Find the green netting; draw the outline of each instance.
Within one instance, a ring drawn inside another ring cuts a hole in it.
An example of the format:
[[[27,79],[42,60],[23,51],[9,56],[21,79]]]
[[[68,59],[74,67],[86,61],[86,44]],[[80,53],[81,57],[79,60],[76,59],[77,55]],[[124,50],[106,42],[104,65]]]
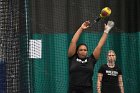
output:
[[[46,34],[48,35],[42,34],[34,34],[32,39],[41,39],[42,41],[42,58],[40,59],[34,59],[33,63],[33,67],[34,73],[33,71],[34,77],[33,81],[34,93],[67,93],[68,83],[68,66],[67,51],[70,39],[71,39],[72,35],[66,34]],[[123,74],[125,93],[138,93],[140,92],[138,88],[139,88],[138,84],[140,83],[139,77],[140,65],[138,65],[140,61],[140,48],[139,50],[140,42],[140,33],[138,32],[136,33],[112,33],[110,34],[104,47],[103,48],[100,59],[99,59],[97,65],[96,63],[94,71],[95,73],[93,78],[94,84],[94,93],[96,93],[97,72],[102,63],[106,63],[106,53],[109,49],[113,49],[116,51],[117,57],[117,61],[116,63],[121,67]],[[98,41],[101,36],[101,35],[100,31],[99,33],[86,33],[82,34],[82,35],[79,42],[85,42],[89,47],[89,54],[91,53],[93,48],[97,45]]]

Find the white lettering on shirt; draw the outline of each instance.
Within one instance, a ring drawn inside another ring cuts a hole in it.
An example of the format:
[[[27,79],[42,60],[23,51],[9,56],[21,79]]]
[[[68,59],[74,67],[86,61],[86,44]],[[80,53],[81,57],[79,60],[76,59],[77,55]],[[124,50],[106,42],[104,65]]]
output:
[[[115,71],[106,70],[106,74],[112,76],[117,76],[119,74],[117,73],[119,72]]]

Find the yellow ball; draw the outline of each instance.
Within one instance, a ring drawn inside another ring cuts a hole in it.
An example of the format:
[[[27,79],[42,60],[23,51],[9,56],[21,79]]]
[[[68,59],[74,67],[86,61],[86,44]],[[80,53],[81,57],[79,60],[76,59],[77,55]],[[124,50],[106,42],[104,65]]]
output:
[[[108,7],[104,7],[106,8],[103,8],[100,15],[101,17],[105,17],[110,16],[111,12],[111,9]]]

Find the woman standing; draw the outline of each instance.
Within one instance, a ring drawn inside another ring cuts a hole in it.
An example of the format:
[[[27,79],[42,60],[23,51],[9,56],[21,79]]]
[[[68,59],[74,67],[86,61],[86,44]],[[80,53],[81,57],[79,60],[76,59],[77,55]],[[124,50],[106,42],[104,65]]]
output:
[[[93,87],[92,80],[93,74],[93,70],[97,60],[98,60],[99,56],[100,56],[101,50],[107,38],[109,32],[114,25],[114,22],[112,21],[108,21],[108,22],[106,25],[105,23],[104,32],[99,41],[98,44],[90,56],[87,56],[88,52],[88,48],[86,44],[81,44],[76,47],[76,44],[82,32],[86,30],[89,27],[90,23],[89,21],[85,21],[78,30],[77,30],[72,39],[68,50],[69,64],[69,92],[67,93],[93,93]]]
[[[103,64],[100,68],[98,72],[97,88],[97,93],[124,93],[123,82],[122,77],[122,73],[120,69],[115,63],[116,59],[116,55],[114,51],[113,50],[109,50],[107,56],[107,64]]]

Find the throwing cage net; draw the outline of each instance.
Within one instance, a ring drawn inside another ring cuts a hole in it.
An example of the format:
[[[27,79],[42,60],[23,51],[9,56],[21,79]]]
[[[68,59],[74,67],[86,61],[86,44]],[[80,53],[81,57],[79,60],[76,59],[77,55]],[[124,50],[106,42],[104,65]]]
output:
[[[92,27],[86,30],[79,39],[78,43],[87,43],[89,50],[89,56],[93,50],[96,46],[103,32],[103,28],[104,24],[109,20],[113,20],[115,23],[115,27],[112,29],[104,46],[100,58],[95,66],[93,80],[93,85],[94,93],[97,93],[96,88],[97,77],[97,73],[99,68],[102,64],[106,63],[106,54],[109,49],[113,49],[116,53],[117,57],[117,61],[116,62],[122,70],[123,75],[124,87],[126,93],[140,93],[139,87],[140,79],[140,65],[138,65],[140,62],[140,23],[139,19],[140,13],[139,14],[140,5],[139,1],[135,0],[128,3],[127,0],[113,0],[111,1],[89,0],[35,0],[37,1],[32,0],[0,0],[0,74],[0,93],[67,93],[68,87],[68,79],[69,77],[67,52],[70,41],[72,37],[75,32],[85,20],[93,21],[93,19],[97,18],[102,8],[107,6],[112,9],[112,13],[110,17],[99,21],[99,22]],[[117,8],[121,6],[121,9]]]

